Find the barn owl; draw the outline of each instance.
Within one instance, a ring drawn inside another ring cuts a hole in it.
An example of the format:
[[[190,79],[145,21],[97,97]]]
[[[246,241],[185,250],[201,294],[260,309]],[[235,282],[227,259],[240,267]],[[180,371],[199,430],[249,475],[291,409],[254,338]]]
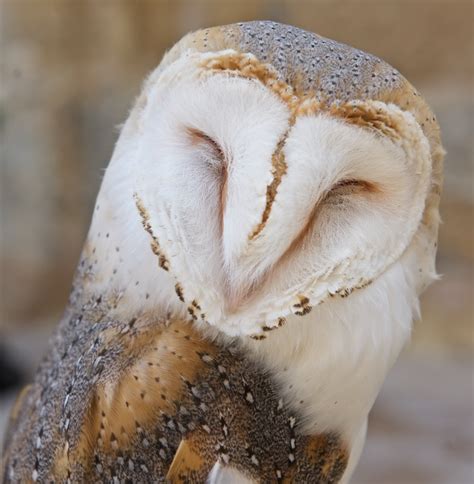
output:
[[[436,119],[419,94],[395,69],[372,55],[294,27],[265,21],[210,28],[186,35],[166,55],[147,81],[122,131],[104,177],[66,311],[33,383],[22,392],[12,412],[3,459],[3,482],[13,482],[347,482],[359,458],[365,439],[368,414],[386,375],[409,336],[421,291],[433,280],[443,155]]]

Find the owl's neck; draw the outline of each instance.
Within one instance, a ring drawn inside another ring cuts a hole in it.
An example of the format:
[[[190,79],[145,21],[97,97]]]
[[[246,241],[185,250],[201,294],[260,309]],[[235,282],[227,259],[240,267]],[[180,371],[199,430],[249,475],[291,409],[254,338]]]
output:
[[[290,404],[304,415],[303,430],[311,435],[328,429],[340,432],[348,442],[354,454],[350,466],[355,466],[364,442],[367,417],[386,375],[409,337],[413,318],[417,311],[418,300],[401,263],[397,263],[372,285],[353,294],[348,299],[333,299],[317,307],[308,315],[302,318],[292,317],[285,326],[274,332],[264,341],[247,341],[249,352],[274,374],[281,387],[282,394]]]
[[[187,313],[176,293],[175,282],[168,272],[160,267],[156,256],[151,249],[149,235],[143,228],[142,221],[137,215],[137,209],[134,199],[134,193],[123,170],[116,171],[112,162],[108,168],[98,196],[89,231],[83,250],[81,261],[82,286],[86,295],[94,294],[120,301],[120,317],[132,317],[141,312],[165,314],[169,313],[186,318]],[[119,139],[114,156],[120,158],[122,146]]]

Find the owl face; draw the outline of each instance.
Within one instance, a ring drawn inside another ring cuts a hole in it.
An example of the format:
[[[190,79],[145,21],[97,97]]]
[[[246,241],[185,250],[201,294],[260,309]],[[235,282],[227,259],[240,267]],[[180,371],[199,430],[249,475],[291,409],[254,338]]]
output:
[[[271,65],[259,62],[255,56],[230,50],[202,53],[189,50],[152,74],[125,128],[104,182],[106,195],[112,179],[115,192],[140,221],[141,249],[153,255],[154,263],[141,268],[142,273],[160,271],[178,296],[177,307],[183,308],[194,321],[212,324],[228,335],[248,335],[260,339],[269,331],[284,324],[288,315],[305,315],[331,297],[346,297],[370,284],[406,253],[420,226],[431,177],[430,144],[412,115],[392,104],[375,101],[353,101],[330,103],[324,99],[300,94],[279,78]],[[115,185],[126,187],[119,196]]]

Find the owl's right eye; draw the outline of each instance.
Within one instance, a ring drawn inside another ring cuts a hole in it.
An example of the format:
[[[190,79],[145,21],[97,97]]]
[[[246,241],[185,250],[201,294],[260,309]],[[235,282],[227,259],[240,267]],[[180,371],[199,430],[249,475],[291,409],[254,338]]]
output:
[[[191,127],[186,128],[186,133],[190,143],[194,146],[207,149],[220,161],[224,161],[224,154],[222,149],[218,143],[211,137],[202,131]]]
[[[224,226],[224,217],[227,199],[227,187],[229,156],[225,155],[221,146],[210,136],[204,132],[196,128],[188,127],[185,130],[188,141],[193,147],[201,152],[202,159],[210,166],[214,174],[214,178],[217,183],[216,188],[220,193],[219,219],[221,234]]]

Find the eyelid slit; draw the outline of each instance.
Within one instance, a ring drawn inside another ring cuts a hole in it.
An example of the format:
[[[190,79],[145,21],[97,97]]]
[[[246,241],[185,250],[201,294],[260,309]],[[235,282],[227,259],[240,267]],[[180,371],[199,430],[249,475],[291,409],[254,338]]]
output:
[[[221,186],[220,193],[220,218],[221,232],[223,231],[225,211],[226,207],[227,199],[228,169],[225,155],[221,147],[215,140],[205,133],[195,128],[186,127],[186,132],[190,140],[192,145],[197,146],[205,144],[211,149],[216,158],[222,161],[222,164],[218,166],[218,175],[221,181],[220,186]]]
[[[192,145],[196,145],[204,143],[208,145],[215,153],[217,157],[223,161],[225,160],[224,152],[218,143],[212,138],[205,133],[195,128],[186,127],[186,132],[190,140]]]
[[[354,179],[344,179],[335,184],[330,191],[331,192],[343,188],[353,189],[351,190],[354,191],[369,193],[377,193],[381,191],[379,186],[375,183],[364,180]]]

